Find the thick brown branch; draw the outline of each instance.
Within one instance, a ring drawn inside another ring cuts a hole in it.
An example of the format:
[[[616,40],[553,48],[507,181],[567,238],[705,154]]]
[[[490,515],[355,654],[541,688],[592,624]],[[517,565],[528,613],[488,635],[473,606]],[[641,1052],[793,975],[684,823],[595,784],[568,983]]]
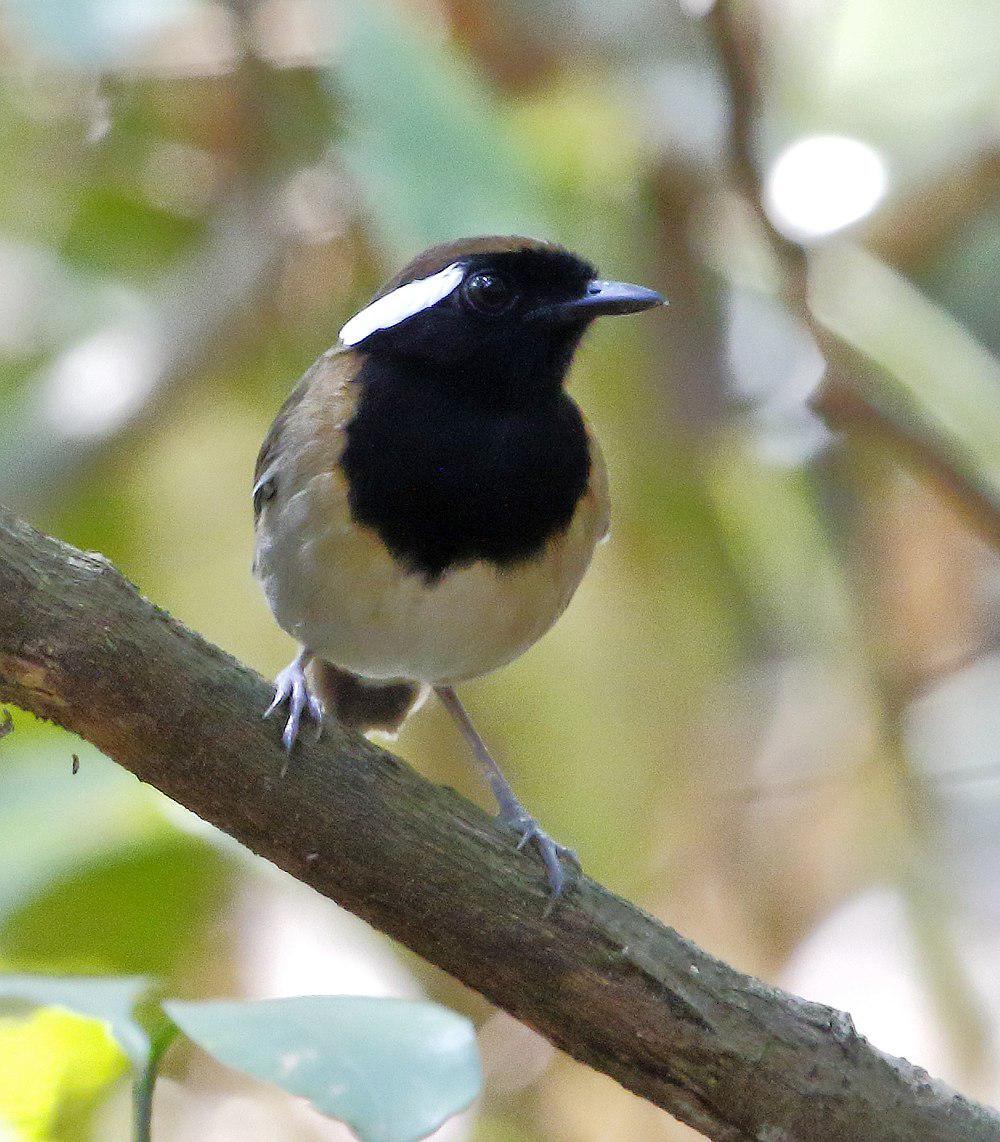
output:
[[[262,679],[146,601],[106,561],[42,536],[0,508],[0,697],[77,732],[152,785],[460,979],[576,1057],[717,1140],[1000,1140],[1000,1116],[946,1088],[906,1062],[879,1053],[855,1032],[849,1016],[789,995],[735,971],[585,877],[574,883],[558,906],[548,913],[544,874],[535,856],[515,853],[511,838],[478,809],[449,789],[435,787],[394,756],[328,722],[323,742],[304,746],[285,775],[277,727],[260,719],[270,691]]]

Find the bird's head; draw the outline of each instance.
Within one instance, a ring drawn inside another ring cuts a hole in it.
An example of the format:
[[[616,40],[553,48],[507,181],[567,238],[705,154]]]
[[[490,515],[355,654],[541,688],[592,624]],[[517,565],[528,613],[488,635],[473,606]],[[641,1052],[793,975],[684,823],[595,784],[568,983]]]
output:
[[[340,330],[341,343],[373,356],[397,360],[432,383],[449,385],[466,399],[502,404],[530,402],[550,394],[561,386],[579,340],[593,319],[599,315],[631,313],[666,303],[658,293],[640,286],[599,279],[591,265],[561,247],[524,238],[486,237],[441,244],[422,253],[394,278]]]

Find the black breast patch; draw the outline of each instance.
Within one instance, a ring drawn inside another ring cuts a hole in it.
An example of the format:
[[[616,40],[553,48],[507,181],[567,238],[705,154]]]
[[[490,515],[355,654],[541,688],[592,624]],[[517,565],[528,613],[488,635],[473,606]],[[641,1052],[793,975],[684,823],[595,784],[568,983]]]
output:
[[[549,539],[567,527],[588,484],[590,465],[588,442],[582,418],[574,403],[561,391],[531,409],[493,409],[465,403],[437,386],[422,384],[395,370],[373,367],[371,360],[358,379],[363,389],[354,415],[346,431],[347,441],[341,461],[349,485],[349,501],[354,520],[375,530],[397,559],[432,582],[449,570],[481,559],[506,567],[538,554]]]

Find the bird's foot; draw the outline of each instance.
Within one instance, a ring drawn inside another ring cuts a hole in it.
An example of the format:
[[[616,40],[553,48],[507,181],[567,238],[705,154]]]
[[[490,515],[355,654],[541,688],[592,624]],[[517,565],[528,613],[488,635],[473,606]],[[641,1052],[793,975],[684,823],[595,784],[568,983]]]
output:
[[[500,813],[500,822],[517,833],[520,838],[516,846],[519,852],[530,842],[535,844],[542,858],[551,892],[551,901],[558,899],[564,889],[566,881],[566,872],[563,862],[568,862],[576,868],[580,869],[580,862],[574,850],[555,841],[542,829],[538,822],[519,806],[516,811]]]
[[[300,655],[276,676],[273,700],[263,716],[268,718],[287,702],[289,715],[282,734],[282,741],[287,751],[291,752],[300,733],[303,715],[308,713],[315,722],[317,741],[321,733],[324,710],[322,704],[316,696],[310,693],[305,675],[305,664],[307,659]]]

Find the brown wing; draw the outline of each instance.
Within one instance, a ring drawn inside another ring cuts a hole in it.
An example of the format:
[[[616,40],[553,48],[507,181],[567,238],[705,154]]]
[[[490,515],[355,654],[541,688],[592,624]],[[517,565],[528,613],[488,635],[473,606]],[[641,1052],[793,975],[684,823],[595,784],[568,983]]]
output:
[[[264,507],[277,495],[283,468],[291,467],[303,446],[325,441],[332,446],[331,464],[335,464],[339,456],[341,431],[353,408],[353,395],[350,391],[350,380],[357,368],[357,355],[350,351],[333,350],[318,359],[297,383],[279,410],[261,445],[254,470],[253,502],[256,526]]]
[[[253,498],[254,520],[256,525],[265,504],[272,500],[276,492],[276,473],[271,471],[277,460],[281,449],[284,430],[292,414],[302,400],[308,384],[308,372],[295,386],[279,410],[266,435],[257,456],[254,473]]]

